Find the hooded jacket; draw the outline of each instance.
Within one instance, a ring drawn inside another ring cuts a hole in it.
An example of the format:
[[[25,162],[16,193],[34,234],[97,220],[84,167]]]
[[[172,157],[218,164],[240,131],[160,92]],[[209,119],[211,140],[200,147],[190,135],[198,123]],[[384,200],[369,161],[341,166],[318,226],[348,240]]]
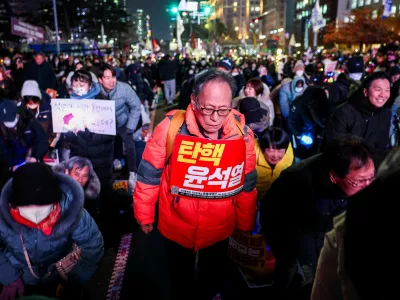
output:
[[[109,92],[105,91],[104,87],[100,85],[100,93],[107,99],[115,101],[116,120],[117,124],[117,128],[124,126],[131,130],[135,130],[137,127],[140,120],[141,110],[141,103],[139,98],[133,88],[127,84],[122,82],[117,81],[114,89]]]
[[[385,150],[389,143],[389,134],[391,118],[391,113],[390,109],[385,107],[379,108],[374,107],[367,98],[363,95],[360,89],[348,102],[336,109],[331,119],[328,123],[326,135],[327,141],[329,141],[341,135],[354,135],[362,138],[374,147],[379,153]]]
[[[57,270],[51,268],[53,264],[67,255],[71,251],[73,241],[82,249],[81,259],[68,276],[72,280],[83,283],[89,281],[95,271],[104,251],[104,244],[102,236],[95,222],[83,208],[84,196],[83,191],[77,182],[68,176],[57,173],[56,176],[62,190],[61,209],[61,219],[56,223],[50,236],[44,235],[40,229],[30,228],[15,222],[10,213],[9,201],[12,196],[12,178],[4,187],[0,199],[0,284],[7,285],[14,282],[21,276],[24,283],[30,285],[38,285],[40,281],[32,275],[27,265],[20,238],[21,234],[34,271],[40,277],[46,275],[49,269],[53,269],[50,280],[58,276]]]
[[[100,193],[101,185],[98,177],[96,173],[94,171],[93,174],[89,174],[89,179],[85,187],[84,188],[84,193],[85,199],[96,199]],[[66,162],[63,162],[54,166],[53,167],[53,171],[59,173],[65,174],[66,169]]]
[[[282,171],[286,169],[292,165],[294,160],[294,155],[292,147],[290,143],[283,157],[273,169],[267,161],[260,147],[258,142],[256,142],[255,150],[256,152],[256,160],[257,180],[257,184],[258,200],[261,201],[272,184],[280,175]]]
[[[239,137],[239,131],[235,119],[239,118],[244,130],[244,137],[246,145],[245,176],[244,190],[233,198],[219,199],[218,201],[171,196],[169,186],[171,174],[171,164],[166,164],[166,147],[168,128],[175,111],[171,111],[167,116],[155,129],[152,137],[147,144],[138,171],[138,178],[134,196],[134,216],[141,225],[154,223],[155,215],[155,203],[159,200],[159,213],[158,228],[162,235],[186,248],[198,250],[207,247],[227,238],[233,233],[235,227],[240,230],[249,231],[253,229],[255,220],[257,192],[255,188],[257,176],[255,166],[254,136],[250,129],[246,126],[242,115],[236,111],[231,111],[222,127],[222,139],[234,139]],[[185,121],[181,128],[180,134],[203,137],[200,130],[193,111],[190,105],[186,112]]]
[[[281,113],[285,119],[287,119],[289,115],[291,105],[295,98],[300,95],[306,90],[307,86],[306,81],[304,77],[299,77],[295,76],[293,80],[290,82],[285,84],[280,88],[279,101],[280,105]],[[303,89],[300,93],[296,93],[295,89],[296,87],[297,82],[300,81],[301,79],[304,83]]]

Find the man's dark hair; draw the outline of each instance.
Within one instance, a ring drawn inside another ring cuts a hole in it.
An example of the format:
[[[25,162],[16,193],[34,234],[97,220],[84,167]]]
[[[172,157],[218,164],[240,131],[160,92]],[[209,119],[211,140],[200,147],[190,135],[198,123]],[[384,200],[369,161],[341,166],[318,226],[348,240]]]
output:
[[[230,88],[232,93],[232,97],[235,95],[237,87],[234,78],[229,74],[219,70],[215,69],[210,69],[199,73],[199,74],[195,76],[195,80],[193,88],[193,95],[197,98],[205,85],[210,82],[219,82],[228,84]]]
[[[287,149],[289,145],[290,141],[289,135],[283,130],[280,128],[274,127],[273,127],[265,129],[260,135],[259,138],[259,144],[262,151],[263,151],[268,148],[279,149]]]
[[[104,72],[107,70],[111,71],[113,77],[116,77],[116,71],[113,66],[112,66],[109,64],[103,64],[98,70],[97,74],[96,74],[98,78],[102,78],[104,76]]]
[[[89,72],[82,69],[79,70],[74,72],[73,76],[71,78],[71,84],[75,81],[79,81],[87,83],[91,86],[93,81],[92,82],[92,77],[90,73]]]
[[[346,135],[333,140],[327,145],[322,155],[322,161],[325,167],[330,171],[332,171],[339,176],[343,178],[349,174],[352,169],[359,169],[369,164],[371,161],[374,162],[371,146],[361,138],[354,136]]]
[[[41,51],[37,52],[33,55],[36,57],[37,56],[42,56],[44,59],[46,57],[45,53]]]
[[[385,79],[389,81],[389,83],[391,83],[391,79],[390,78],[387,74],[386,72],[378,71],[380,72],[375,72],[370,75],[366,77],[363,83],[363,88],[368,90],[368,89],[371,85],[373,81],[380,79]]]

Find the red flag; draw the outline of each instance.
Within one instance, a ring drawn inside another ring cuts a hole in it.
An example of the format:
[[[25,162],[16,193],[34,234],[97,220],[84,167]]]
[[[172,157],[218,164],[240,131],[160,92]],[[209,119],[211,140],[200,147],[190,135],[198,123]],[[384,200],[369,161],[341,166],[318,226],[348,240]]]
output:
[[[153,48],[153,52],[157,52],[160,51],[160,48],[158,44],[157,43],[156,39],[153,38],[152,41]]]
[[[192,49],[196,49],[196,41],[194,32],[192,30],[190,37],[190,45]]]

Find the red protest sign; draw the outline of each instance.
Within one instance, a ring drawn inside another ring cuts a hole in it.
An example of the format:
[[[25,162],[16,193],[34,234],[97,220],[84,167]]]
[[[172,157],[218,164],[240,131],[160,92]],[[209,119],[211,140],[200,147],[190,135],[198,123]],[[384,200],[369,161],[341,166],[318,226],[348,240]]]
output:
[[[245,170],[245,143],[243,138],[232,140],[210,140],[203,138],[181,135],[177,135],[174,144],[171,160],[171,179],[170,184],[171,190],[171,194],[189,197],[213,199],[229,198],[239,193],[243,190]]]

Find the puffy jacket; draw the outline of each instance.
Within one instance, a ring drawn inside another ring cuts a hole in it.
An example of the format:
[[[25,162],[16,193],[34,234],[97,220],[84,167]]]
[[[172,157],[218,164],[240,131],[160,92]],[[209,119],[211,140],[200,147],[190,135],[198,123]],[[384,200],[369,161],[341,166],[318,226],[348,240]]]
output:
[[[347,103],[337,108],[328,124],[326,135],[328,141],[342,135],[354,135],[362,138],[369,143],[379,152],[384,151],[389,143],[389,134],[391,118],[391,113],[390,109],[385,107],[379,108],[373,107],[365,96],[360,93],[354,95]]]
[[[274,181],[278,178],[282,171],[286,169],[292,165],[294,160],[294,155],[292,147],[290,143],[286,152],[281,161],[272,169],[265,157],[260,147],[258,141],[255,146],[256,156],[257,185],[258,199],[259,201],[263,199],[266,193]]]
[[[23,235],[25,245],[34,271],[38,276],[44,276],[54,263],[66,256],[72,250],[72,243],[75,242],[82,250],[81,260],[67,277],[72,280],[80,282],[86,282],[92,277],[103,254],[103,238],[95,222],[83,207],[84,198],[83,191],[77,182],[68,176],[56,173],[62,191],[61,208],[61,218],[55,225],[50,236],[44,235],[41,230],[30,228],[15,222],[10,213],[9,199],[12,195],[12,178],[5,186],[0,197],[0,284],[7,285],[22,277],[25,284],[36,285],[40,282],[30,273],[24,254],[19,234]],[[53,270],[50,279],[58,276],[57,271]]]
[[[100,87],[100,91],[102,95],[111,100],[115,101],[116,119],[118,129],[119,128],[125,125],[129,130],[135,130],[139,122],[141,113],[141,103],[136,93],[131,86],[125,83],[117,81],[116,85],[113,90],[108,93],[101,85]]]
[[[138,179],[134,195],[134,211],[135,217],[140,224],[150,224],[154,222],[156,202],[159,198],[159,214],[158,227],[160,232],[167,238],[187,248],[201,249],[209,246],[230,236],[235,228],[245,231],[253,230],[255,220],[257,192],[255,188],[257,175],[255,168],[256,161],[254,147],[254,136],[250,129],[244,125],[244,117],[235,110],[227,118],[222,128],[222,139],[230,139],[240,137],[235,117],[239,118],[245,132],[246,154],[244,191],[232,198],[222,199],[216,201],[172,196],[169,191],[169,185],[171,174],[171,165],[166,163],[166,144],[168,130],[174,111],[167,114],[167,116],[156,128],[151,139],[147,143],[138,172]],[[180,134],[202,137],[193,110],[189,107],[186,113],[185,122],[182,127]]]
[[[56,89],[57,85],[56,76],[52,67],[48,62],[44,62],[40,65],[37,65],[35,61],[31,61],[24,65],[24,81],[29,80],[33,80],[37,81],[41,90],[47,90],[48,88],[52,89]]]

